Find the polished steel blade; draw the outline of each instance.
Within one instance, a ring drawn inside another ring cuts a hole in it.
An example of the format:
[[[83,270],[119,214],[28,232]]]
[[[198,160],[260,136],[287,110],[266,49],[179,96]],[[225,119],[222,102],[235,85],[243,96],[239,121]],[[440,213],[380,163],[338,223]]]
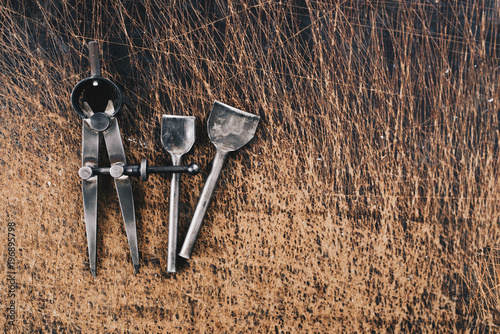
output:
[[[136,223],[132,188],[130,178],[124,175],[115,179],[115,184],[126,231],[133,264],[136,274],[139,267],[139,258],[137,240]],[[110,127],[105,131],[103,133],[111,165],[126,165],[126,159],[117,119],[112,117]]]
[[[126,232],[127,236],[133,264],[136,272],[136,274],[139,267],[139,259],[137,238],[135,214],[132,189],[131,182],[129,176],[123,176],[115,179],[115,184],[117,191]]]
[[[88,245],[90,270],[94,277],[96,276],[96,250],[97,228],[97,203],[98,177],[94,176],[87,180],[82,180],[82,187],[84,211],[84,215]],[[82,139],[82,165],[87,166],[96,167],[98,163],[99,139],[99,134],[90,129],[89,125],[84,120],[83,124]]]

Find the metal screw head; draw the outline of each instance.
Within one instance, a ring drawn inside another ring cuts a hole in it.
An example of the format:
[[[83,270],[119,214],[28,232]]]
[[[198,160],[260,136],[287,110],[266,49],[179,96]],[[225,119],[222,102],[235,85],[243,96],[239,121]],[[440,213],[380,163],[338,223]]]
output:
[[[121,165],[114,165],[110,167],[110,175],[114,178],[118,178],[122,176],[123,176],[124,171],[124,167]]]
[[[80,168],[78,173],[81,178],[85,180],[87,180],[93,176],[93,172],[91,167],[88,166],[84,166]]]
[[[110,121],[109,117],[105,113],[99,112],[94,114],[93,114],[90,119],[90,125],[93,130],[100,132],[105,131],[109,126],[110,125]]]

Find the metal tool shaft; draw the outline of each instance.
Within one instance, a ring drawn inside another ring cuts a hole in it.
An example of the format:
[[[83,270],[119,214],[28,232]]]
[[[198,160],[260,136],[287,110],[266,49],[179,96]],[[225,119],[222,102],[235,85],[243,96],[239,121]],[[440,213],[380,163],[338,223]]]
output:
[[[196,164],[191,164],[187,166],[174,165],[170,166],[153,166],[149,167],[148,172],[151,173],[174,173],[172,174],[187,173],[193,175],[195,175],[199,173],[199,166]]]
[[[220,176],[224,163],[229,152],[225,151],[221,149],[217,149],[210,174],[207,179],[196,208],[180,253],[179,256],[189,259],[193,250],[196,240],[201,228],[203,220],[209,205],[218,180]]]
[[[91,41],[89,44],[89,59],[91,70],[91,77],[94,77],[101,76],[101,72],[99,54],[99,43],[96,41]]]
[[[167,267],[167,271],[171,273],[176,272],[177,242],[178,226],[179,216],[178,211],[179,199],[180,183],[181,175],[177,173],[173,173],[171,180],[171,186],[169,208],[169,221],[168,244]],[[172,161],[172,165],[177,166],[181,166],[182,156],[183,155],[171,154]]]
[[[194,163],[187,166],[179,166],[181,165],[173,166],[148,166],[145,170],[148,177],[150,174],[171,173],[173,174],[186,173],[193,175],[199,174],[200,169],[198,165]],[[80,176],[84,179],[88,179],[96,175],[113,175],[112,167],[95,167],[83,166],[79,172]],[[141,169],[142,165],[126,165],[122,166],[121,175],[125,175],[137,177],[142,177],[141,173]]]

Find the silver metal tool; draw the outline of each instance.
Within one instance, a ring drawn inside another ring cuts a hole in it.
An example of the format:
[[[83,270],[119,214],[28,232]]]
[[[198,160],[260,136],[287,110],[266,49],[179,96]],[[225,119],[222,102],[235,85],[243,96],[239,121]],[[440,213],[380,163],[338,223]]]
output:
[[[162,145],[171,156],[173,166],[181,166],[182,156],[191,149],[195,141],[195,117],[189,116],[182,116],[162,115],[161,139]],[[179,215],[178,212],[180,179],[181,175],[177,173],[172,173],[171,186],[169,212],[168,252],[167,259],[167,271],[171,273],[176,272],[177,242],[177,235]]]
[[[179,255],[184,258],[189,259],[193,250],[196,239],[201,227],[203,219],[205,215],[226,158],[229,152],[238,150],[252,139],[255,133],[260,117],[240,110],[217,101],[215,101],[207,125],[209,138],[216,147],[216,152],[211,171],[203,189],[181,250]]]
[[[100,77],[99,51],[97,42],[89,42],[91,77],[80,81],[72,91],[71,99],[73,107],[83,120],[82,143],[82,168],[79,173],[82,178],[83,201],[89,254],[90,268],[92,275],[96,277],[96,248],[98,181],[98,175],[92,174],[92,168],[98,168],[99,152],[99,137],[102,132],[106,146],[111,166],[121,168],[126,165],[126,159],[117,119],[115,115],[120,111],[122,104],[122,95],[118,87],[110,80]],[[136,274],[139,267],[139,257],[137,241],[136,223],[132,188],[129,176],[122,175],[114,178],[116,188],[124,222],[133,264]]]

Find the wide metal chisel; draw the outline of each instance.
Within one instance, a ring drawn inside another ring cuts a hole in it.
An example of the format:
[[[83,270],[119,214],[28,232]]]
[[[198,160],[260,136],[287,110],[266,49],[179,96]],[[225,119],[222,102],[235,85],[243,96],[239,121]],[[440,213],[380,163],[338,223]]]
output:
[[[254,137],[260,118],[258,115],[248,113],[215,100],[207,125],[209,138],[216,148],[216,152],[211,171],[206,181],[191,222],[181,250],[179,255],[184,258],[189,259],[193,250],[196,239],[200,231],[204,217],[206,213],[225,161],[229,153],[239,149],[250,141]]]

